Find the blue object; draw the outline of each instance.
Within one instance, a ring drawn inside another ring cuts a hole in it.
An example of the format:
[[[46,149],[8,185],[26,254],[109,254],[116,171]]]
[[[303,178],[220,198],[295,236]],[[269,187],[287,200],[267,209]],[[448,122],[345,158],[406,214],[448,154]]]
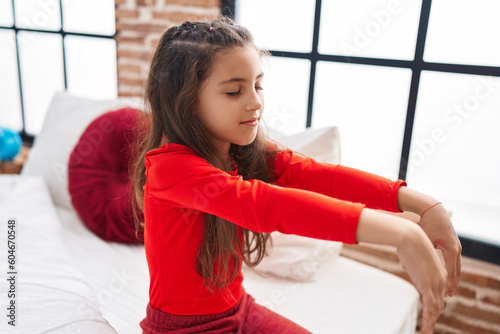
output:
[[[0,127],[0,160],[5,162],[5,160],[9,161],[13,160],[16,155],[18,154],[22,145],[22,141],[21,137],[18,132],[11,130],[6,128]]]

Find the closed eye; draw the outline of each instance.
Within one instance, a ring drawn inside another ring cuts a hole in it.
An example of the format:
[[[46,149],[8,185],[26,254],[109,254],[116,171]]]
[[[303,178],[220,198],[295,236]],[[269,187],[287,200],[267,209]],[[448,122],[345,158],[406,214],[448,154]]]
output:
[[[229,96],[237,96],[241,91],[240,89],[239,91],[233,92],[227,92],[226,94]]]

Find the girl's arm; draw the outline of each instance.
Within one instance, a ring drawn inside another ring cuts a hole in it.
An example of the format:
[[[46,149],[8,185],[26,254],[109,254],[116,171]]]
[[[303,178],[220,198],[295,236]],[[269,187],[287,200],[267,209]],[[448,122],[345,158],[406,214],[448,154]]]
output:
[[[352,202],[364,203],[368,208],[375,209],[379,209],[391,212],[400,212],[397,203],[397,196],[398,188],[402,185],[406,185],[405,181],[399,180],[395,181],[370,173],[356,169],[344,166],[318,162],[311,158],[301,156],[292,152],[284,151],[278,153],[275,162],[275,174],[277,178],[277,186],[296,188],[311,191],[335,198]]]
[[[415,220],[411,215],[415,216],[417,221],[428,236],[434,246],[442,251],[448,276],[446,294],[452,296],[457,288],[461,272],[461,246],[447,213],[442,205],[438,205],[427,211],[424,216],[420,217],[425,209],[438,202],[436,199],[413,190],[407,188],[405,183],[400,180],[396,182],[376,175],[348,167],[317,162],[315,160],[285,151],[277,155],[275,167],[278,180],[278,185],[309,190],[333,197],[353,202],[360,202],[372,209],[379,209],[391,212],[404,211],[403,216]]]
[[[360,216],[355,241],[395,246],[400,259],[416,288],[421,295],[423,304],[423,321],[422,334],[431,333],[435,323],[444,305],[443,301],[446,277],[446,273],[436,252],[430,240],[418,226],[406,219],[392,215],[364,208]]]
[[[435,248],[439,249],[442,253],[448,275],[445,294],[452,297],[457,288],[461,274],[461,253],[462,247],[446,210],[442,204],[434,205],[440,202],[432,197],[421,193],[412,189],[403,186],[398,189],[398,205],[400,210],[412,212],[420,216],[420,220],[419,224],[422,229],[427,235]],[[425,214],[421,214],[425,211]]]

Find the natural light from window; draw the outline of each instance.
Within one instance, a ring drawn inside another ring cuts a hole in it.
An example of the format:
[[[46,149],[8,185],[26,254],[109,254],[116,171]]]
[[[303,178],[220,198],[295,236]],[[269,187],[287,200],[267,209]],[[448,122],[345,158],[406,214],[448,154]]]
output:
[[[40,132],[46,112],[54,94],[65,89],[64,74],[66,70],[68,91],[76,96],[100,99],[110,99],[117,96],[116,42],[111,38],[88,37],[67,35],[63,38],[59,32],[61,24],[59,1],[15,0],[15,17],[16,27],[54,32],[19,31],[17,35],[25,121],[25,129],[28,134],[36,135]],[[0,29],[0,87],[3,93],[0,97],[0,105],[1,125],[11,127],[17,130],[22,130],[21,102],[19,86],[15,36],[14,30]],[[63,30],[67,32],[112,36],[115,32],[114,0],[73,0],[63,2]],[[12,1],[0,0],[0,26],[9,27],[13,26]],[[63,53],[65,55],[66,69],[63,61]]]

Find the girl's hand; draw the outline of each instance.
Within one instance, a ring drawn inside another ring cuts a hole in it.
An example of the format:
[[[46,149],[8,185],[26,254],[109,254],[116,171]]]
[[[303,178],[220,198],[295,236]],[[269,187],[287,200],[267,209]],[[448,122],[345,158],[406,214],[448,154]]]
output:
[[[420,220],[419,224],[422,229],[427,235],[435,248],[439,249],[442,253],[447,273],[447,281],[445,295],[449,296],[453,296],[457,288],[461,274],[461,255],[462,247],[445,208],[440,204],[428,209],[429,207],[438,202],[436,199],[404,186],[401,186],[398,191],[398,206],[400,210],[412,212],[420,216]]]
[[[395,246],[401,261],[414,285],[422,297],[423,309],[423,334],[431,333],[444,304],[443,300],[446,281],[446,271],[437,253],[428,237],[418,225],[406,219],[364,208],[361,213],[356,234],[356,241],[385,245]]]
[[[422,216],[419,224],[422,229],[427,235],[433,244],[434,247],[442,252],[446,270],[448,274],[447,279],[445,293],[446,296],[453,296],[458,286],[461,274],[461,255],[462,247],[449,217],[448,213],[443,206],[439,204],[426,211]]]
[[[423,313],[422,334],[432,333],[433,328],[443,308],[444,304],[443,300],[446,280],[446,273],[437,254],[428,238],[421,230],[417,228],[417,232],[409,236],[406,242],[397,248],[398,255],[410,278],[416,288],[421,295],[423,307]]]

